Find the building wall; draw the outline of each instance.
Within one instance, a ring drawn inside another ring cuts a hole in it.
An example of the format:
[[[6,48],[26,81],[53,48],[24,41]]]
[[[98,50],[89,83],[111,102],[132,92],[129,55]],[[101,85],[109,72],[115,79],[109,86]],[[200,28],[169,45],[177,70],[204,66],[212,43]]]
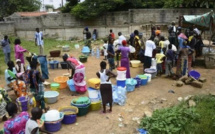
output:
[[[116,12],[111,12],[98,17],[98,18],[90,20],[82,20],[78,19],[70,14],[63,14],[59,13],[57,14],[53,14],[43,15],[39,17],[10,17],[6,18],[6,22],[13,22],[15,26],[11,25],[17,35],[24,38],[34,38],[34,32],[36,27],[40,28],[44,33],[48,37],[55,37],[65,39],[69,39],[73,37],[83,38],[83,28],[88,26],[91,32],[95,29],[97,29],[99,37],[104,37],[108,35],[111,28],[116,34],[120,31],[127,36],[136,29],[143,33],[145,38],[148,38],[150,35],[150,28],[152,24],[159,25],[161,28],[163,35],[167,35],[167,26],[173,21],[179,22],[178,21],[179,16],[184,15],[193,15],[202,14],[211,10],[209,9],[132,9],[128,11]],[[2,26],[4,24],[0,24],[0,30]]]

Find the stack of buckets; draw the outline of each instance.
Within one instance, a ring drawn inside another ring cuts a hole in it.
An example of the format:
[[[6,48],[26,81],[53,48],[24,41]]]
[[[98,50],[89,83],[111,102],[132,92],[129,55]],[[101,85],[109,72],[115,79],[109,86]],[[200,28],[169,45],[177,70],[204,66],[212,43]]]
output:
[[[28,111],[28,103],[29,99],[28,96],[23,96],[18,98],[17,97],[16,102],[19,107],[19,111],[21,112],[24,111]]]
[[[118,67],[117,70],[117,79],[116,77],[117,82],[117,86],[120,86],[124,88],[126,85],[126,71],[127,71],[125,67]]]
[[[92,78],[88,80],[88,86],[89,86],[88,90],[88,94],[91,102],[90,109],[92,111],[100,110],[101,108],[101,102],[100,89],[99,91],[100,87],[100,79],[96,78]]]

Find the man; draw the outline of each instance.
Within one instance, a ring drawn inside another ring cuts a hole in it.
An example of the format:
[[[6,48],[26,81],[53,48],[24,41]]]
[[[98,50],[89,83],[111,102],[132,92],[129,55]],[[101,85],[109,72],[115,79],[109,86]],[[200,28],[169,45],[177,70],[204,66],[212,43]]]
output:
[[[108,56],[109,70],[113,71],[111,70],[115,69],[114,59],[115,53],[114,51],[113,40],[111,36],[111,33],[109,36],[108,47],[107,51],[108,55],[107,58]]]
[[[110,29],[110,33],[113,40],[115,40],[115,35],[112,30],[113,29]]]
[[[43,38],[43,33],[38,29],[40,28],[36,28],[35,39],[35,45],[39,47],[39,55],[43,55],[44,53],[44,45],[43,47],[44,43]]]
[[[1,41],[1,45],[3,49],[3,52],[5,56],[5,62],[7,65],[8,61],[10,61],[10,51],[11,53],[10,44],[10,40],[9,40],[7,35],[5,35],[3,40]]]
[[[126,42],[126,39],[122,34],[120,31],[118,34],[118,45],[117,43],[118,47],[118,48],[122,46],[122,41],[125,40]],[[117,67],[119,66],[119,53],[116,53]]]
[[[85,41],[85,45],[89,47],[91,52],[91,34],[88,28],[89,27],[86,27],[83,32],[83,34],[87,35],[85,36],[86,40]]]
[[[169,34],[169,38],[170,44],[173,44],[177,46],[177,40],[176,35],[177,29],[175,25],[175,24],[174,20],[168,30]]]
[[[152,35],[149,40],[146,41],[145,52],[145,56],[144,54],[145,58],[144,65],[144,69],[152,67],[151,66],[151,62],[153,50],[157,47],[156,46],[153,40],[154,40],[154,38]]]

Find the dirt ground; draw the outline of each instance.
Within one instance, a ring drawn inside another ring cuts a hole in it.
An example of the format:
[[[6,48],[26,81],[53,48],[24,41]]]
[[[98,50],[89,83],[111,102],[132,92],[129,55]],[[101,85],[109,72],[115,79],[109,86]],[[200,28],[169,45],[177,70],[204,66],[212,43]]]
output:
[[[189,85],[185,85],[182,87],[177,87],[174,85],[176,81],[162,77],[158,77],[154,79],[149,83],[145,86],[141,86],[140,88],[136,88],[134,92],[127,93],[127,100],[125,106],[114,105],[112,113],[103,114],[99,111],[90,111],[87,115],[82,117],[78,117],[76,123],[71,125],[63,125],[60,131],[56,132],[56,134],[92,134],[96,133],[103,134],[133,134],[137,133],[136,128],[137,130],[139,124],[137,119],[143,117],[145,111],[153,112],[155,109],[159,109],[164,107],[168,107],[173,105],[179,103],[178,97],[185,97],[189,95],[205,94],[214,93],[215,91],[215,75],[215,69],[211,70],[200,67],[193,68],[200,72],[203,77],[207,78],[207,82],[204,84],[203,88],[195,88]],[[96,78],[96,72],[100,69],[99,64],[103,57],[102,55],[99,60],[98,58],[89,56],[87,64],[85,62],[86,70],[86,75],[87,79],[92,78]],[[72,99],[73,99],[79,96],[72,96],[69,89],[62,89],[60,93],[57,103],[50,105],[51,109],[57,109],[63,106],[69,106]],[[61,69],[50,70],[50,79],[46,81],[52,83],[55,76],[60,76],[65,73],[69,71]],[[131,76],[134,77],[139,74],[143,74],[143,70],[142,65],[138,68],[131,68]],[[77,57],[80,55],[80,50],[77,50],[71,54]],[[119,121],[120,115],[123,117],[122,122]],[[169,90],[172,90],[176,93],[168,93]],[[115,80],[113,78],[111,83],[115,84]],[[10,92],[11,97],[14,97],[13,92]],[[3,122],[0,123],[1,129],[3,126]],[[86,96],[89,94],[85,93],[86,94],[80,96]],[[60,58],[56,58],[54,59],[61,60]]]

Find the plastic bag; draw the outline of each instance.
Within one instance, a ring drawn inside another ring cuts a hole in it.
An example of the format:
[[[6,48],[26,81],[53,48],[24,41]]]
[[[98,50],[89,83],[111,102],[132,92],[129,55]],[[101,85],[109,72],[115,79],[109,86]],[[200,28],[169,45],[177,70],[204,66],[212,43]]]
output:
[[[131,78],[130,79],[126,79],[126,85],[136,85],[137,83],[137,81],[135,79]]]
[[[117,104],[123,106],[121,105],[125,105],[127,97],[126,96],[126,92],[127,94],[126,88],[121,87],[113,86],[112,91],[113,89],[113,102]]]
[[[129,44],[130,53],[135,53],[136,51],[134,47],[130,45]]]

